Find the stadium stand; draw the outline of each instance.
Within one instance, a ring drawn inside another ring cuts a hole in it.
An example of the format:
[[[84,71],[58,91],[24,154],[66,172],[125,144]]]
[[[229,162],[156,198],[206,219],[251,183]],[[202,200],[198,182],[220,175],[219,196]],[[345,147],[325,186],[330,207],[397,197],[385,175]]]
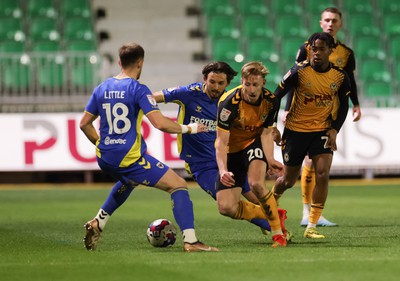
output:
[[[101,58],[98,53],[98,37],[95,30],[93,12],[91,6],[92,0],[3,0],[1,4],[0,23],[0,97],[1,111],[6,111],[10,105],[24,107],[27,103],[34,104],[46,103],[55,105],[66,104],[66,108],[74,110],[82,110],[87,99],[87,95],[100,80],[100,68]],[[77,44],[84,47],[72,47],[77,40],[84,40],[89,42]]]
[[[361,102],[368,106],[398,105],[392,100],[400,100],[400,84],[398,80],[398,71],[397,62],[400,56],[399,46],[400,40],[400,3],[396,0],[356,0],[352,1],[336,0],[302,0],[290,1],[286,0],[274,1],[259,0],[250,2],[242,0],[221,1],[224,10],[229,10],[229,14],[235,14],[233,24],[236,32],[224,32],[224,36],[234,34],[242,43],[235,41],[233,53],[237,52],[240,44],[244,51],[244,57],[240,57],[239,65],[250,60],[259,60],[265,62],[270,69],[272,64],[279,64],[278,71],[284,71],[292,65],[297,50],[311,33],[320,31],[319,20],[321,11],[326,7],[333,6],[340,8],[343,13],[344,27],[337,37],[354,50],[357,62],[355,75],[358,82]],[[206,40],[214,40],[217,30],[213,30],[212,35],[206,35]],[[204,20],[209,23],[213,21],[213,15],[209,13]],[[214,53],[212,49],[215,44],[204,44],[212,48],[204,51],[209,54]],[[212,1],[199,1],[198,2],[208,6]],[[382,102],[383,98],[391,102]],[[217,57],[224,58],[223,54]],[[231,49],[225,52],[230,53]],[[233,56],[229,56],[230,61]],[[372,95],[375,90],[376,94]]]

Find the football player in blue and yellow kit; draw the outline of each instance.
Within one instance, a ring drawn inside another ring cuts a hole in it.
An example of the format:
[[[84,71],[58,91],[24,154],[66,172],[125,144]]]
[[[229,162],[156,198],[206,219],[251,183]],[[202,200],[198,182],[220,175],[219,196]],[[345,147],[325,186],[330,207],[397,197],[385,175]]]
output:
[[[218,251],[218,249],[204,244],[197,239],[194,228],[194,221],[193,206],[188,193],[186,181],[166,165],[148,154],[146,144],[141,133],[141,124],[144,114],[153,126],[164,132],[181,134],[207,132],[207,126],[197,123],[186,125],[181,125],[162,115],[148,87],[138,82],[144,62],[144,50],[140,45],[133,43],[128,43],[119,48],[119,63],[122,71],[117,75],[106,80],[95,88],[86,108],[79,126],[86,136],[96,147],[96,153],[98,164],[103,171],[108,173],[118,181],[104,204],[94,219],[90,220],[84,225],[86,233],[84,240],[85,247],[89,250],[95,250],[100,234],[112,212],[126,200],[135,186],[139,184],[151,186],[170,193],[173,204],[172,210],[176,221],[182,231],[184,244],[184,251],[188,252],[209,251]],[[100,135],[92,123],[100,116]]]
[[[335,45],[334,38],[328,33],[322,32],[312,34],[308,40],[310,47],[310,59],[299,63],[292,67],[284,77],[274,93],[279,100],[289,91],[293,91],[293,98],[286,119],[284,132],[282,136],[282,157],[285,165],[284,174],[275,181],[274,194],[278,200],[285,190],[292,187],[299,177],[303,160],[306,155],[311,158],[316,171],[316,182],[312,197],[309,219],[304,235],[305,238],[320,239],[326,237],[317,231],[316,226],[324,208],[328,193],[329,174],[333,157],[333,151],[337,150],[336,137],[347,116],[348,108],[348,95],[351,89],[350,80],[346,72],[335,66],[329,61],[329,57]]]
[[[203,81],[190,84],[186,86],[182,86],[166,89],[153,93],[153,96],[157,102],[174,103],[179,104],[178,121],[179,124],[198,123],[205,124],[208,128],[208,132],[194,135],[178,135],[178,150],[181,159],[185,161],[186,170],[190,174],[203,190],[216,200],[216,190],[215,183],[218,176],[218,167],[216,160],[214,143],[216,138],[216,120],[219,98],[224,93],[226,88],[237,73],[226,62],[210,62],[202,69]],[[242,195],[251,202],[258,204],[258,199],[251,190],[247,182],[246,182],[242,190]],[[254,218],[249,220],[262,229],[264,234],[271,230],[269,223],[266,219]],[[279,212],[283,224],[286,217],[286,211],[280,208]]]

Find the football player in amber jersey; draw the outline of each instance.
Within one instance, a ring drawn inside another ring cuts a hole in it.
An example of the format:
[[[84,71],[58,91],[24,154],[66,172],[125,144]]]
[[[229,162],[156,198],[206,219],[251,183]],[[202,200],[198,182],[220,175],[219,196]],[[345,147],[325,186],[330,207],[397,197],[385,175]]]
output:
[[[242,67],[242,85],[237,87],[226,93],[221,97],[218,108],[216,148],[216,156],[219,172],[219,178],[216,183],[218,208],[221,214],[236,219],[250,220],[256,217],[268,219],[271,227],[272,237],[273,242],[272,247],[286,247],[286,230],[279,218],[277,204],[273,194],[265,187],[265,179],[267,168],[281,172],[283,165],[274,159],[274,147],[273,124],[276,119],[277,107],[274,95],[264,87],[266,82],[265,76],[269,73],[265,66],[258,62],[249,62]],[[241,191],[247,179],[252,190],[259,199],[260,206],[247,201],[240,200]]]
[[[323,32],[328,32],[335,40],[335,45],[329,57],[330,62],[334,65],[346,71],[350,79],[351,85],[350,99],[353,105],[353,121],[358,121],[361,117],[361,111],[358,98],[357,86],[354,77],[354,73],[356,66],[354,51],[337,39],[337,34],[342,26],[342,15],[341,11],[334,7],[328,7],[322,11],[321,16],[320,25]],[[303,163],[303,167],[301,175],[302,201],[303,201],[303,215],[300,224],[305,227],[308,223],[308,220],[312,194],[315,184],[315,170],[310,159],[306,156]],[[299,62],[310,58],[310,46],[307,42],[301,46],[296,57],[296,61]],[[337,226],[337,224],[328,220],[321,215],[317,226]],[[288,111],[291,103],[291,95],[289,92],[285,110]]]
[[[86,233],[84,239],[84,244],[87,250],[95,250],[102,231],[116,206],[120,206],[128,197],[134,187],[140,184],[154,187],[169,193],[173,202],[172,209],[175,219],[183,234],[183,248],[185,252],[218,251],[218,249],[204,244],[197,239],[194,227],[194,221],[193,206],[188,193],[186,181],[166,165],[148,154],[146,145],[141,132],[141,123],[144,115],[148,118],[152,125],[161,131],[178,134],[204,132],[208,130],[205,125],[197,123],[186,125],[181,125],[162,115],[148,87],[138,82],[144,62],[144,50],[139,44],[129,43],[119,47],[119,63],[122,71],[117,75],[106,80],[95,88],[86,107],[79,126],[86,136],[96,147],[97,162],[102,170],[108,173],[118,181],[115,185],[106,201],[94,219],[87,222],[84,226]],[[100,116],[100,135],[92,123]]]
[[[153,97],[157,102],[174,103],[179,104],[178,123],[185,124],[196,122],[204,124],[208,126],[208,132],[192,135],[178,135],[177,139],[180,158],[185,161],[185,166],[187,171],[194,179],[204,191],[208,193],[213,199],[216,199],[216,191],[215,182],[218,176],[218,167],[216,161],[214,142],[216,138],[216,119],[217,115],[218,101],[222,94],[224,94],[226,88],[237,73],[226,62],[212,62],[205,65],[202,71],[203,81],[190,84],[186,86],[182,86],[166,89],[153,93]],[[271,229],[267,219],[254,218],[250,222],[260,227],[263,233],[267,234]],[[258,199],[250,189],[247,180],[242,190],[242,195],[251,202],[258,204]],[[280,217],[284,224],[286,217],[286,211],[282,209],[278,209]],[[287,239],[291,238],[290,232]]]
[[[326,201],[328,189],[329,174],[333,156],[333,151],[337,150],[336,137],[347,116],[348,106],[348,97],[351,87],[349,78],[346,72],[335,66],[329,61],[329,57],[335,45],[334,38],[328,33],[322,32],[312,34],[308,41],[310,45],[310,59],[297,64],[286,74],[274,93],[279,100],[289,91],[293,91],[293,98],[286,119],[284,132],[282,138],[282,154],[285,167],[283,175],[276,180],[273,191],[277,200],[285,190],[293,186],[299,177],[303,159],[307,155],[311,158],[316,171],[316,182],[313,194],[309,219],[304,235],[307,238],[325,238],[325,236],[317,232],[316,227]]]

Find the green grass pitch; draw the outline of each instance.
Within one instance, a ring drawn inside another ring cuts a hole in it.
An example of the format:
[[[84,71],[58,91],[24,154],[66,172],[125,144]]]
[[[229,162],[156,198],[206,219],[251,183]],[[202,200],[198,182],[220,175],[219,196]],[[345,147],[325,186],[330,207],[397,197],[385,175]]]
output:
[[[84,233],[83,224],[95,215],[108,194],[112,184],[80,185],[56,185],[0,186],[0,281],[21,280],[74,280],[139,280],[171,281],[186,280],[193,281],[280,280],[363,281],[400,280],[400,181],[332,181],[324,214],[329,219],[338,223],[339,227],[319,229],[328,239],[316,241],[302,238],[304,228],[299,225],[301,217],[301,189],[297,186],[287,191],[280,201],[280,206],[288,210],[287,226],[295,235],[292,243],[285,248],[274,249],[270,247],[272,237],[265,237],[257,227],[245,221],[235,221],[218,214],[216,203],[194,183],[190,183],[190,192],[194,206],[197,236],[204,242],[220,248],[220,253],[183,253],[180,232],[174,246],[167,248],[154,248],[147,242],[145,234],[148,224],[157,218],[168,218],[175,223],[168,194],[151,188],[138,187],[126,202],[110,219],[99,242],[97,251],[89,252],[84,249],[82,241]]]

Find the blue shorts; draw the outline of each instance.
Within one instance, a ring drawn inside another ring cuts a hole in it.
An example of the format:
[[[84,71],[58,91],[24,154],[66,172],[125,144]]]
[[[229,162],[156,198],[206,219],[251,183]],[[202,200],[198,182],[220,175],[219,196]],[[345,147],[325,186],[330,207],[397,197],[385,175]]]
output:
[[[215,161],[210,162],[201,162],[192,164],[188,164],[191,173],[194,179],[204,191],[205,191],[213,197],[216,198],[216,183],[219,182],[219,172],[217,164]],[[247,179],[242,189],[242,194],[249,192],[250,188]]]
[[[98,164],[103,171],[109,173],[114,179],[121,181],[125,185],[135,186],[139,184],[150,186],[155,186],[168,170],[169,166],[161,162],[155,158],[147,154],[145,154],[136,162],[130,166],[122,168],[109,165],[100,158],[97,158]]]

